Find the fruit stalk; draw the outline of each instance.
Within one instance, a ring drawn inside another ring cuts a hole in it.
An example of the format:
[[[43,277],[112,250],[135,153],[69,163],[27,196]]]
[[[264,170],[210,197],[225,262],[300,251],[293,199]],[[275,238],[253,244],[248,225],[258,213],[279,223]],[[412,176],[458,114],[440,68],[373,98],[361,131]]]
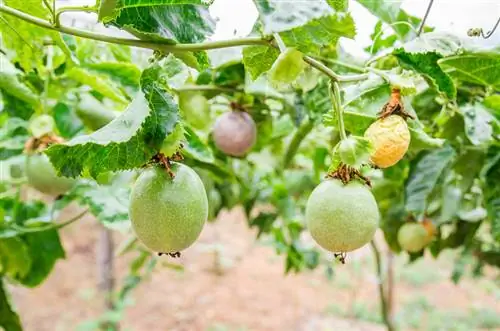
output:
[[[104,312],[110,311],[114,309],[113,295],[114,285],[113,258],[114,252],[112,232],[103,226],[100,231],[99,238],[97,245],[97,252],[96,256],[98,271],[98,288],[103,296],[103,308]],[[116,331],[118,327],[115,322],[104,322],[102,326]]]
[[[373,253],[374,253],[376,269],[378,281],[379,297],[381,305],[381,311],[383,319],[388,331],[396,331],[389,313],[389,307],[387,298],[386,293],[388,293],[385,288],[383,276],[382,265],[382,261],[380,251],[377,246],[374,240],[371,240],[370,243]]]
[[[340,134],[341,140],[343,140],[347,139],[347,136],[345,130],[343,115],[343,109],[341,105],[340,96],[340,89],[338,84],[335,80],[331,82],[330,91],[330,97],[337,119],[338,130]]]

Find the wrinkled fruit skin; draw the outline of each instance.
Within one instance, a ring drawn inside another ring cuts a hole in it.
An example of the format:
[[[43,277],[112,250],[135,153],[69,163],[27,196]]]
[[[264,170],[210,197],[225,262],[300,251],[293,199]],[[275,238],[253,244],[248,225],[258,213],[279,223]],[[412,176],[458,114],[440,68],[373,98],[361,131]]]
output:
[[[406,223],[399,229],[397,239],[398,237],[398,242],[402,249],[408,252],[415,253],[421,251],[432,239],[427,230],[422,224],[418,223]]]
[[[397,115],[391,115],[386,118],[378,120],[371,124],[365,133],[365,137],[370,140],[374,149],[370,159],[372,163],[381,168],[386,168],[395,164],[403,158],[408,149],[410,142],[410,132],[407,124],[403,118]]]
[[[29,185],[34,188],[43,193],[48,194],[53,196],[57,196],[65,193],[72,188],[76,181],[75,179],[66,177],[61,177],[56,174],[56,171],[45,154],[36,154],[27,156],[26,161],[26,174]]]
[[[203,183],[194,170],[187,166],[177,163],[172,163],[172,169],[176,178],[171,178],[165,169],[160,167],[152,167],[145,170],[137,180],[131,194],[129,213],[133,228],[139,240],[152,251],[164,253],[173,253],[182,251],[192,245],[199,236],[208,217],[208,204],[207,195]]]
[[[369,189],[359,182],[353,181],[345,185],[339,180],[335,179],[330,179],[321,183],[314,189],[309,198],[306,207],[306,218],[307,226],[313,238],[320,246],[329,251],[334,252],[348,252],[360,248],[372,239],[378,226],[379,220],[379,211],[374,197]]]
[[[213,136],[215,144],[221,151],[228,155],[235,156],[244,156],[252,147],[255,144],[257,131],[255,123],[249,114],[245,112],[236,111],[232,111],[219,116],[216,121],[213,128]]]

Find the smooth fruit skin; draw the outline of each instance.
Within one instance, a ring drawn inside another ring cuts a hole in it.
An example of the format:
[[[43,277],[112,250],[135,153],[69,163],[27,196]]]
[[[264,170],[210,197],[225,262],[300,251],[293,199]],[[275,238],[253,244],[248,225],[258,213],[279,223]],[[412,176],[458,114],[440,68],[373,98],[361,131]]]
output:
[[[244,156],[253,146],[255,144],[257,131],[255,123],[252,118],[248,113],[239,111],[231,111],[218,117],[213,128],[213,136],[215,144],[221,151],[228,155],[235,156]]]
[[[373,152],[371,156],[371,162],[381,168],[386,168],[395,164],[403,158],[408,149],[410,142],[410,133],[406,121],[401,117],[397,115],[391,115],[383,119],[380,119],[371,124],[365,133],[365,137],[369,139],[373,147]]]
[[[429,237],[431,237],[426,229],[422,224],[418,223],[406,223],[399,229],[397,238],[399,244],[403,250],[413,253],[419,252],[430,242]]]
[[[153,251],[164,253],[173,253],[182,251],[192,245],[199,236],[208,217],[208,204],[207,195],[203,183],[194,170],[187,166],[177,163],[172,163],[172,170],[176,177],[172,179],[164,168],[158,167],[152,167],[145,170],[138,178],[131,194],[129,213],[133,228],[137,236],[143,244]]]
[[[48,157],[44,154],[33,154],[26,157],[26,174],[29,185],[34,188],[43,193],[48,194],[53,196],[57,196],[65,193],[72,188],[76,181],[75,179],[71,178],[58,176]]]
[[[306,218],[307,226],[313,238],[320,246],[329,251],[334,252],[348,252],[360,248],[372,239],[378,226],[379,220],[379,210],[375,199],[370,190],[364,185],[357,181],[353,181],[345,185],[339,179],[330,179],[321,183],[314,189],[309,198],[306,207]]]

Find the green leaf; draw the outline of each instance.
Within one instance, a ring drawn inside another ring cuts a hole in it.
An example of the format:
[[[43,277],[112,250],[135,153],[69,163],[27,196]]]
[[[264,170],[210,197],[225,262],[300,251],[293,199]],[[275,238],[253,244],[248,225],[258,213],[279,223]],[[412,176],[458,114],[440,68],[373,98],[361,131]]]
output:
[[[348,0],[327,0],[327,3],[336,11],[347,11],[349,6]]]
[[[322,48],[333,45],[335,45],[340,37],[354,38],[356,32],[353,18],[349,14],[339,13],[312,20],[305,25],[288,31],[281,32],[280,35],[287,46],[296,48],[303,53],[312,53],[319,54]]]
[[[496,147],[492,147],[489,152],[489,158],[484,170],[483,181],[483,188],[485,197],[485,203],[490,221],[491,221],[491,230],[494,240],[500,241],[500,187],[498,184],[498,178],[500,178],[500,148]]]
[[[18,237],[12,237],[8,238],[0,238],[0,264],[2,273],[13,279],[25,277],[30,271],[32,262],[29,253],[28,247],[23,240]]]
[[[443,70],[450,76],[459,80],[475,84],[484,85],[500,92],[500,55],[497,53],[470,53],[445,58],[438,61],[438,63]]]
[[[179,118],[179,110],[172,97],[159,84],[162,79],[162,69],[158,64],[142,72],[141,84],[143,92],[138,95],[123,114],[101,129],[89,135],[79,136],[74,138],[66,144],[53,145],[46,152],[57,171],[67,177],[75,177],[81,175],[84,170],[88,170],[91,176],[95,178],[101,173],[112,171],[125,170],[140,167],[149,161],[159,150],[166,136],[172,132]]]
[[[207,144],[203,142],[189,126],[184,126],[186,132],[185,136],[187,141],[187,145],[185,147],[183,151],[187,156],[202,162],[207,163],[214,163],[215,159],[212,151]]]
[[[4,123],[0,129],[0,160],[5,160],[9,158],[22,153],[24,148],[24,145],[29,136],[27,128],[27,122],[24,121],[18,118],[11,118],[5,123]]]
[[[391,35],[385,38],[383,37],[382,30],[383,25],[380,19],[375,26],[373,32],[370,36],[373,43],[369,46],[365,48],[365,51],[372,53],[370,54],[375,54],[379,51],[390,47],[394,45],[398,38],[397,35]]]
[[[288,48],[282,53],[281,53],[270,69],[268,75],[269,80],[273,83],[291,83],[297,79],[297,78],[305,68],[306,64],[303,60],[303,54],[295,49],[293,48]]]
[[[295,28],[303,26],[312,20],[334,13],[332,9],[327,2],[323,0],[295,1],[296,2],[273,0],[253,0],[259,12],[259,16],[264,28],[263,31],[266,36],[277,32],[281,32],[291,30]]]
[[[67,104],[60,102],[54,106],[52,110],[54,119],[58,130],[62,137],[66,138],[70,138],[74,136],[83,129],[83,124],[76,114],[74,110],[70,108]]]
[[[9,15],[2,15],[0,18],[0,32],[2,35],[2,41],[3,47],[14,50],[16,55],[15,59],[26,72],[32,72],[35,68],[39,69],[43,68],[43,57],[44,42],[51,38],[57,44],[63,43],[60,33],[42,28]],[[27,14],[46,20],[50,17],[49,12],[42,4],[40,0],[4,0],[3,5],[22,11]]]
[[[24,285],[30,287],[34,287],[40,284],[51,272],[57,260],[65,258],[65,253],[60,241],[59,235],[56,230],[46,230],[48,231],[35,232],[23,235],[21,237],[28,247],[28,251],[32,262],[30,272],[23,277],[19,277],[18,281]],[[30,226],[36,227],[46,223],[45,222],[31,223]]]
[[[278,216],[276,213],[269,213],[261,212],[255,217],[250,220],[249,221],[249,226],[252,227],[256,227],[258,230],[257,234],[257,238],[259,238],[262,234],[270,232],[273,226],[274,221],[275,221]]]
[[[459,51],[459,42],[455,37],[445,34],[430,33],[423,35],[419,38],[412,41],[393,51],[393,55],[397,57],[402,67],[412,70],[422,75],[433,83],[439,91],[444,93],[450,99],[456,98],[456,88],[450,76],[442,70],[437,62],[443,58],[455,54]]]
[[[442,173],[455,156],[455,150],[449,146],[444,146],[446,147],[425,154],[421,159],[417,160],[411,171],[409,178],[406,184],[405,193],[406,194],[405,209],[409,212],[419,216],[423,215],[427,206],[428,200],[436,185]]]
[[[76,201],[82,206],[86,206],[93,215],[105,226],[112,229],[119,229],[129,226],[129,219],[128,212],[130,189],[126,186],[97,185],[95,182],[79,182],[69,193],[64,196],[64,200],[68,202],[72,201]]]
[[[23,329],[19,317],[15,311],[11,307],[7,293],[5,289],[3,278],[0,278],[0,326],[6,331],[22,331]]]
[[[243,48],[243,61],[245,68],[250,74],[253,80],[257,79],[261,74],[269,70],[272,66],[275,61],[278,57],[280,53],[276,48],[264,46],[251,46]]]
[[[205,6],[189,4],[179,4],[179,1],[166,1],[156,0],[155,2],[145,1],[131,1],[129,6],[125,6],[118,11],[117,15],[105,23],[127,31],[141,39],[146,40],[161,40],[169,42],[173,44],[178,43],[195,43],[204,41],[210,35],[214,32],[215,22],[210,16],[209,12]]]
[[[88,85],[95,91],[117,102],[123,103],[127,103],[127,100],[124,98],[122,93],[108,80],[101,76],[94,74],[83,68],[75,67],[65,73],[67,77],[76,81],[83,85]]]
[[[421,21],[419,18],[408,15],[405,11],[400,8],[402,1],[382,0],[359,0],[358,2],[385,23],[390,24],[401,22],[407,22],[415,28],[419,27]],[[401,40],[409,36],[411,29],[406,25],[402,24],[394,24],[392,27]],[[423,31],[430,31],[426,27]]]
[[[135,65],[131,63],[121,62],[102,62],[98,63],[92,63],[85,66],[94,72],[104,74],[108,76],[115,81],[124,85],[133,87],[138,89],[140,82],[141,72],[139,68]]]
[[[100,0],[99,13],[98,17],[100,21],[105,21],[116,16],[121,10],[144,6],[148,6],[155,7],[163,5],[183,5],[188,4],[209,6],[214,0]]]
[[[336,150],[338,153],[341,162],[347,165],[357,168],[364,164],[368,164],[372,150],[371,144],[369,140],[365,138],[351,135],[346,139],[340,141]]]
[[[0,90],[4,93],[8,94],[17,99],[21,100],[25,102],[31,106],[36,107],[40,105],[40,97],[33,91],[27,86],[19,80],[16,74],[11,74],[2,71],[0,74]]]
[[[473,105],[469,104],[460,107],[460,111],[464,118],[465,128],[465,132],[468,138],[473,145],[480,145],[487,144],[493,141],[493,122],[496,122],[496,120],[486,109],[482,104],[477,103]]]

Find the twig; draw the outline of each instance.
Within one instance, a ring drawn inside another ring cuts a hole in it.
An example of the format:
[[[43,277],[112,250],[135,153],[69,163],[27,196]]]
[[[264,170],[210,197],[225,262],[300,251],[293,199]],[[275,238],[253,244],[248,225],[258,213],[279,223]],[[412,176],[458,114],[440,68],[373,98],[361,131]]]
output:
[[[426,21],[428,17],[433,4],[434,0],[430,0],[425,14],[422,20],[419,28],[417,33],[417,37],[420,36],[424,28],[425,24]]]
[[[89,210],[85,210],[85,211],[66,221],[44,227],[32,228],[19,226],[15,224],[11,224],[12,228],[22,233],[32,233],[46,231],[51,230],[55,230],[60,229],[77,221],[83,217],[88,211]]]
[[[314,122],[312,119],[308,118],[296,131],[292,138],[284,156],[283,161],[283,167],[282,165],[283,170],[287,168],[290,164],[297,152],[300,145],[304,139],[311,131],[314,127]]]
[[[378,279],[379,297],[381,305],[381,311],[383,319],[388,331],[395,331],[395,328],[389,315],[388,310],[388,306],[383,278],[381,254],[373,239],[370,243],[375,257],[376,266],[376,270]]]

